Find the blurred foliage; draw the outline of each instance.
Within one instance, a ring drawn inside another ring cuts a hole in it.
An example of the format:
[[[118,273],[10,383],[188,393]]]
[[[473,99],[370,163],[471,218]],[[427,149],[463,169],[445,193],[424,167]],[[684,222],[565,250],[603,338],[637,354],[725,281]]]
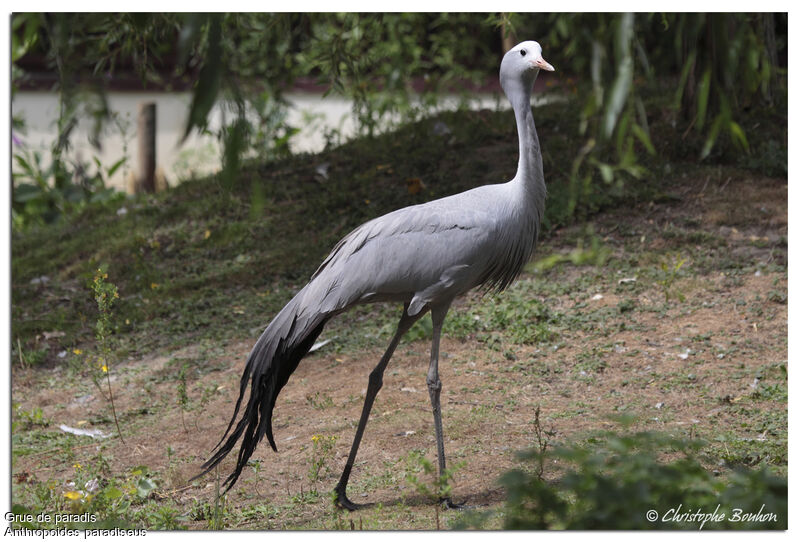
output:
[[[738,470],[718,476],[704,468],[698,457],[703,448],[703,442],[683,440],[659,433],[643,432],[628,434],[605,432],[588,439],[586,443],[553,448],[544,458],[562,470],[555,482],[545,481],[525,467],[507,471],[500,480],[508,493],[502,515],[505,529],[642,529],[647,530],[772,529],[783,530],[788,527],[787,480],[773,475],[766,469]],[[486,514],[467,515],[458,527],[481,527],[487,519]],[[537,449],[519,454],[524,463],[539,464],[541,454]]]
[[[122,158],[110,166],[105,167],[96,156],[91,163],[71,163],[54,156],[48,165],[44,163],[42,153],[34,150],[21,150],[13,156],[19,172],[14,175],[15,180],[12,203],[12,226],[17,229],[54,222],[63,215],[81,210],[89,204],[110,202],[124,198],[124,194],[107,187],[107,181],[124,163],[126,158]]]
[[[702,143],[692,148],[700,161],[729,146],[746,155],[754,148],[738,118],[751,107],[776,107],[782,119],[786,116],[787,14],[699,13],[632,14],[628,13],[512,14],[440,13],[288,13],[56,14],[22,13],[12,15],[12,79],[25,79],[20,64],[27,54],[42,54],[58,74],[61,105],[55,156],[67,148],[78,114],[90,114],[96,122],[92,140],[99,145],[102,125],[110,117],[102,85],[121,70],[136,71],[145,87],[156,84],[169,88],[171,81],[182,78],[195,82],[185,136],[195,130],[208,131],[210,114],[215,105],[222,105],[223,125],[216,133],[224,151],[221,184],[228,189],[237,177],[243,158],[271,159],[289,153],[288,141],[298,129],[287,124],[285,94],[300,77],[313,78],[332,91],[352,99],[360,134],[373,135],[393,121],[414,119],[435,109],[443,91],[458,92],[463,104],[474,90],[470,85],[494,80],[503,48],[520,39],[537,39],[558,71],[558,92],[573,96],[580,151],[561,160],[569,164],[570,193],[569,214],[598,191],[621,190],[626,182],[647,176],[646,157],[660,152],[659,139],[650,132],[650,119],[667,115],[684,140],[700,136]],[[671,101],[648,111],[642,96],[665,85],[676,88]],[[88,110],[76,107],[81,81],[89,81],[99,97]]]

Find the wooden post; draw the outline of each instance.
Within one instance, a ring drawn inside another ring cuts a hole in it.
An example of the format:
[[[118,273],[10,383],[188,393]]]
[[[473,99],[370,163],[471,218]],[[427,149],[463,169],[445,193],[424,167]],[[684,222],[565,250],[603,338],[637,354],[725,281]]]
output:
[[[138,115],[138,135],[139,171],[135,190],[138,194],[142,192],[153,193],[156,191],[155,173],[156,163],[156,103],[140,103]]]

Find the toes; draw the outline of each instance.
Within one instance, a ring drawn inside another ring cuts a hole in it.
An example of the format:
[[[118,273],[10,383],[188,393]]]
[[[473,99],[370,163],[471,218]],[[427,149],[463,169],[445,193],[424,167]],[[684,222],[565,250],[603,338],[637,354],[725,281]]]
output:
[[[355,511],[365,506],[351,502],[343,492],[337,495],[336,501],[336,505],[341,508],[345,509],[349,511]]]
[[[467,508],[466,501],[459,503],[455,503],[449,498],[443,498],[440,502],[445,509],[454,510],[461,510]]]

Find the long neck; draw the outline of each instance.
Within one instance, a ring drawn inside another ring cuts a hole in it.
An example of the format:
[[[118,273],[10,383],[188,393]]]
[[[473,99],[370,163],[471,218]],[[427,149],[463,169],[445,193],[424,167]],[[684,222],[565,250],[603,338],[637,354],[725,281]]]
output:
[[[536,196],[544,198],[545,190],[541,153],[539,141],[530,104],[531,92],[530,87],[521,85],[514,88],[514,92],[509,93],[509,98],[515,113],[519,143],[519,159],[517,173],[514,180],[524,185],[527,191]]]

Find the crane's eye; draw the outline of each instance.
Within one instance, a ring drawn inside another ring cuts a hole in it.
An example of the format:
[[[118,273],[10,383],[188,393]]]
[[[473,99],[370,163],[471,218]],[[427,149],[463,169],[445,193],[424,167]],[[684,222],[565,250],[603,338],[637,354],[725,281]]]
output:
[[[527,52],[526,50],[520,50],[520,52],[521,56],[525,56]]]

